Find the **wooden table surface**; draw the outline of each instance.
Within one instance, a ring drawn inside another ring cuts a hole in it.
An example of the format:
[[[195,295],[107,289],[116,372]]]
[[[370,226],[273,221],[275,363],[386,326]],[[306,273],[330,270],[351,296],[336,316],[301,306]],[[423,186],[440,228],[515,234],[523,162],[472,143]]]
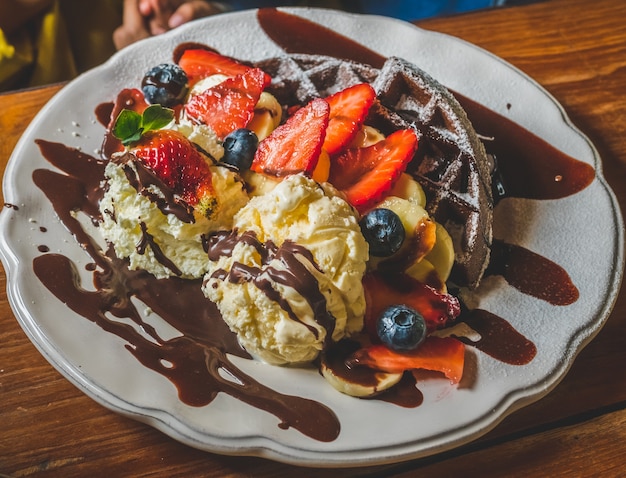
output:
[[[626,472],[626,294],[622,292],[604,329],[578,356],[566,378],[548,396],[508,417],[490,433],[470,444],[439,455],[397,465],[335,470],[299,468],[257,458],[219,456],[186,447],[148,426],[108,411],[80,392],[49,365],[22,332],[8,304],[5,291],[6,277],[0,275],[0,474],[13,477],[36,476],[178,476],[227,477],[262,476],[352,477],[356,476],[431,477],[468,476],[579,477],[617,477]],[[421,27],[458,36],[491,51],[536,79],[562,104],[575,124],[594,142],[602,158],[604,173],[624,210],[626,201],[626,2],[622,0],[551,0],[536,3],[420,22]],[[16,142],[32,118],[60,87],[60,85],[0,95],[0,166],[3,170]]]

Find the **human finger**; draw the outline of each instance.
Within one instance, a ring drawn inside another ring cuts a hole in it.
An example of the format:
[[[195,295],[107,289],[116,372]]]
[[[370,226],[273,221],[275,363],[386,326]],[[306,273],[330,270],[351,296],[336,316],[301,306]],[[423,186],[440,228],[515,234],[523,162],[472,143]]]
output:
[[[117,28],[113,33],[113,41],[115,46],[118,50],[141,39],[149,37],[150,33],[147,28],[143,17],[139,11],[138,0],[124,0],[122,25]]]
[[[145,3],[145,11],[150,13],[145,16],[149,30],[152,35],[162,34],[170,29],[168,24],[171,16],[181,4],[185,3],[185,0],[139,0]]]
[[[170,18],[168,24],[169,28],[175,28],[192,20],[224,12],[226,9],[224,5],[219,2],[209,2],[202,0],[191,0],[180,5]]]

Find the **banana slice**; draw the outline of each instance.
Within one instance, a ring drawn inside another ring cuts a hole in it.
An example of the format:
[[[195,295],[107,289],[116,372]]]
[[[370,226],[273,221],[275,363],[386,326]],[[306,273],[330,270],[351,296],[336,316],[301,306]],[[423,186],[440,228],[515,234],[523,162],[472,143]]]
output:
[[[417,261],[408,267],[405,271],[406,274],[420,282],[429,285],[442,292],[446,292],[447,288],[445,282],[441,278],[438,271],[431,262],[426,259],[422,259]]]
[[[444,227],[440,224],[436,222],[436,241],[432,250],[426,255],[425,259],[433,265],[440,279],[444,282],[448,279],[455,259],[454,249],[452,239]]]
[[[430,285],[436,288],[442,292],[446,292],[447,288],[445,283],[449,276],[454,262],[454,252],[452,240],[444,227],[435,222],[436,240],[434,246],[424,258],[421,258],[409,266],[405,271],[409,275],[419,281]]]
[[[379,208],[386,208],[395,212],[401,220],[404,226],[406,234],[405,244],[410,244],[413,237],[415,236],[418,225],[424,220],[428,220],[429,217],[427,211],[417,203],[410,201],[407,199],[395,196],[388,196],[376,206]]]
[[[254,131],[260,141],[266,138],[280,123],[282,115],[282,109],[276,98],[271,94],[267,92],[263,92],[255,106],[255,114],[248,124],[247,128]]]
[[[385,208],[391,210],[397,214],[402,222],[405,230],[405,239],[403,245],[396,254],[401,257],[410,248],[423,246],[421,244],[416,244],[415,238],[419,231],[420,224],[425,221],[430,221],[428,214],[425,209],[416,202],[412,202],[407,199],[395,196],[388,196],[375,207],[380,208]],[[368,265],[369,269],[376,269],[381,261],[387,259],[371,256]],[[423,254],[426,254],[431,249],[425,249]]]
[[[425,209],[426,204],[426,196],[421,185],[416,181],[407,173],[403,173],[393,187],[389,195],[406,199],[410,202],[415,203]]]
[[[364,398],[376,395],[396,385],[402,379],[403,373],[388,373],[379,371],[362,366],[347,368],[344,362],[359,346],[357,342],[343,341],[332,347],[330,351],[325,351],[321,359],[320,370],[323,376],[336,390],[347,395]]]
[[[380,132],[376,129],[372,127],[367,125],[363,125],[361,129],[357,133],[350,146],[353,147],[367,147],[372,145],[380,141],[386,137]]]

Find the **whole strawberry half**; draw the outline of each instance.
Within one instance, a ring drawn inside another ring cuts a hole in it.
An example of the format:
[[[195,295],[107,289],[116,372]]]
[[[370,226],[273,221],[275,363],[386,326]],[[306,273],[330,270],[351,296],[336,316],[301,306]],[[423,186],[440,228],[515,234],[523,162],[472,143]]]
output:
[[[369,83],[360,83],[347,88],[336,93],[326,98],[330,108],[329,122],[323,147],[330,155],[337,154],[346,148],[353,140],[363,123],[376,97],[375,91]]]
[[[328,124],[330,108],[326,100],[317,98],[313,100],[305,106],[297,110],[285,123],[274,130],[269,136],[259,143],[251,168],[255,172],[278,177],[299,173],[311,174],[318,163]]]
[[[204,48],[192,48],[185,50],[178,60],[178,64],[185,72],[191,85],[204,78],[217,74],[222,74],[228,76],[234,76],[241,75],[252,68],[241,63],[234,59]],[[270,79],[268,75],[265,81],[269,82]]]
[[[185,106],[185,111],[191,119],[209,126],[222,141],[230,133],[237,129],[244,128],[253,117],[255,107],[261,94],[268,83],[267,76],[262,70],[255,68],[249,68],[241,74],[227,79],[223,82],[191,98]]]
[[[161,180],[185,201],[202,214],[209,216],[211,206],[214,201],[214,194],[211,175],[208,162],[186,137],[177,131],[169,130],[146,131],[141,137],[129,150],[145,165],[151,169]]]
[[[344,192],[348,201],[361,213],[380,201],[393,186],[414,156],[418,141],[415,132],[410,129],[396,131],[377,143],[367,147],[349,149],[335,158],[331,164],[329,180],[336,188]]]

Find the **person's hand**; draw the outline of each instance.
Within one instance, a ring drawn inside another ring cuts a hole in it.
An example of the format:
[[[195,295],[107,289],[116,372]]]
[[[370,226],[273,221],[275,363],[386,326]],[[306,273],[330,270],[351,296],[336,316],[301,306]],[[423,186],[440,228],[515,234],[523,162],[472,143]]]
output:
[[[202,0],[124,0],[123,23],[113,34],[113,41],[118,50],[141,39],[160,34],[177,27],[189,21],[225,11],[223,5],[218,2],[209,2]]]
[[[225,7],[218,2],[211,2],[203,0],[139,0],[139,9],[144,18],[147,19],[148,29],[152,35],[156,35],[177,27],[192,20],[223,12]]]
[[[141,13],[139,7],[139,0],[124,0],[122,25],[117,28],[113,33],[113,41],[115,46],[118,50],[132,43],[151,36],[147,22]]]

